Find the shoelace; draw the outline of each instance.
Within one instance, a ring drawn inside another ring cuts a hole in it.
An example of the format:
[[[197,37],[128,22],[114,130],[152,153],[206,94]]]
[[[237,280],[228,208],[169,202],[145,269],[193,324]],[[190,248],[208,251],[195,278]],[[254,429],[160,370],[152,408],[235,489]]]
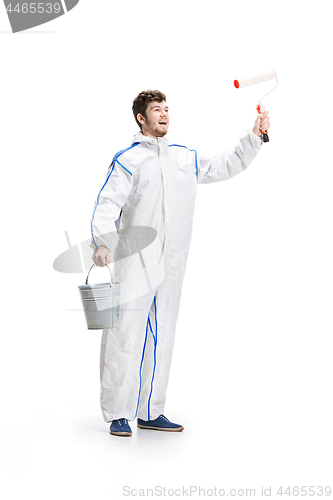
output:
[[[163,415],[160,416],[165,420],[169,422],[169,420]]]
[[[118,419],[118,423],[121,427],[122,423],[122,420],[124,424],[127,424],[127,420],[125,419]]]

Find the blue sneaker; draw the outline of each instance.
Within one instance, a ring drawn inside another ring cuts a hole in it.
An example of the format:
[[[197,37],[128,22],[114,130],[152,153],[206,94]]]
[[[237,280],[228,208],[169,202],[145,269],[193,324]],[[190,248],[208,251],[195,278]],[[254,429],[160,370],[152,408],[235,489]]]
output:
[[[183,430],[184,428],[183,426],[170,422],[164,415],[160,415],[159,417],[154,420],[151,420],[145,421],[139,418],[137,420],[137,427],[141,429],[146,429],[164,431],[175,432],[179,432]]]
[[[110,433],[113,435],[119,436],[128,437],[132,436],[132,431],[128,423],[128,420],[124,418],[121,419],[113,420],[110,427]]]

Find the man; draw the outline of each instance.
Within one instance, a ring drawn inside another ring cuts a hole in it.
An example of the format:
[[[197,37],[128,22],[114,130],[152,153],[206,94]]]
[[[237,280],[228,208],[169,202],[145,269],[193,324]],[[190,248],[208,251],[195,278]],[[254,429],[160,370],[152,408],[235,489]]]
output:
[[[197,184],[226,180],[244,170],[258,153],[262,142],[261,136],[270,126],[267,111],[256,118],[253,128],[243,136],[232,150],[213,158],[202,157],[196,151],[177,144],[170,144],[166,138],[169,124],[169,111],[165,95],[158,91],[147,91],[139,94],[133,101],[133,111],[135,119],[141,130],[134,137],[132,145],[116,154],[110,166],[106,180],[98,195],[91,224],[94,250],[93,261],[101,267],[110,262],[109,252],[112,248],[111,236],[115,221],[119,229],[119,239],[114,256],[115,264],[115,281],[122,281],[120,322],[116,327],[103,330],[101,353],[101,406],[105,422],[111,422],[110,433],[119,436],[131,436],[132,432],[128,422],[138,417],[137,426],[142,429],[151,429],[165,431],[183,431],[183,426],[169,421],[164,415],[164,406],[183,279],[191,235]],[[153,228],[157,237],[152,242],[146,235],[145,228]],[[138,230],[134,238],[140,251],[133,254],[133,227]]]

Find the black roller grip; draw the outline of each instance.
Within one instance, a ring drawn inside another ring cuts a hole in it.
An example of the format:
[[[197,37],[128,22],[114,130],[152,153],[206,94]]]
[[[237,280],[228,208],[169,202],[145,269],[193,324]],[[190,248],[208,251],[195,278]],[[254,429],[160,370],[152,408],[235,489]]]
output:
[[[269,138],[267,133],[264,133],[262,137],[263,137],[263,142],[269,142]]]

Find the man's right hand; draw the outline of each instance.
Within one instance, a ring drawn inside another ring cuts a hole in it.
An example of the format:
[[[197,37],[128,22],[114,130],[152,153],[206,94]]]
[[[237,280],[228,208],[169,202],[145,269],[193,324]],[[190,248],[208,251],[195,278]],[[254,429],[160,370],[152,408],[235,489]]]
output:
[[[100,246],[95,249],[93,256],[93,260],[96,265],[102,267],[106,266],[104,265],[110,263],[110,257],[108,248],[107,248],[103,246]]]

